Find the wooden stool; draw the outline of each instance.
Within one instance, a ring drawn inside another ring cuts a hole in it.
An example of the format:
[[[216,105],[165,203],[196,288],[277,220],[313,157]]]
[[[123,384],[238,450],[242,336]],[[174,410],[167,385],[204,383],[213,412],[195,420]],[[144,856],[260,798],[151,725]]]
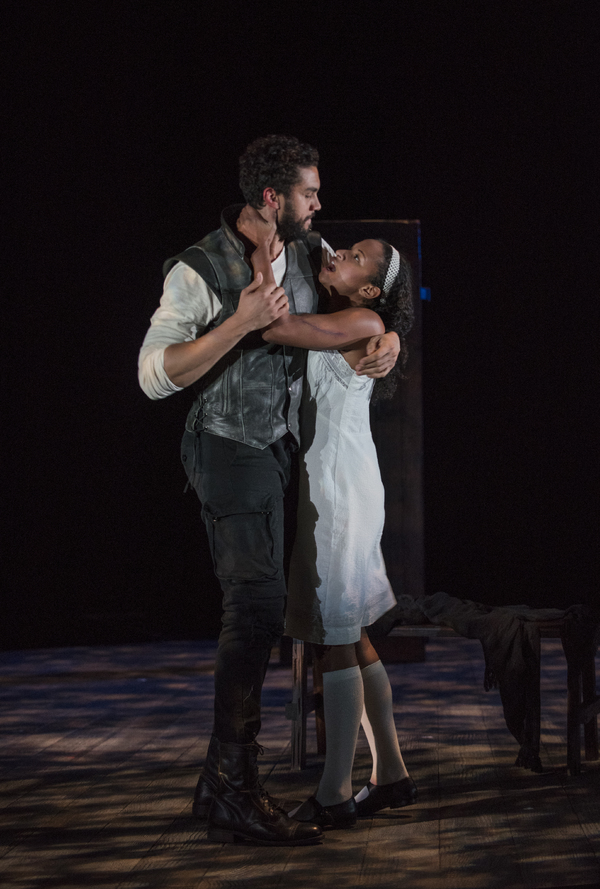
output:
[[[535,622],[541,638],[561,638],[567,664],[567,763],[569,772],[573,777],[581,773],[581,734],[580,725],[584,725],[585,760],[590,761],[599,760],[599,749],[597,715],[600,711],[600,698],[596,693],[595,654],[593,646],[581,646],[577,639],[571,639],[568,634],[568,622],[564,619]],[[317,665],[313,662],[313,694],[310,700],[307,691],[307,659],[305,655],[305,643],[294,638],[292,660],[292,701],[286,705],[286,717],[292,721],[291,754],[291,768],[295,771],[306,768],[306,720],[308,713],[314,709],[315,713],[318,753],[324,754],[326,749],[325,728],[323,713],[323,689],[322,676]],[[394,627],[385,638],[404,638],[427,637],[463,638],[449,627],[432,625]]]

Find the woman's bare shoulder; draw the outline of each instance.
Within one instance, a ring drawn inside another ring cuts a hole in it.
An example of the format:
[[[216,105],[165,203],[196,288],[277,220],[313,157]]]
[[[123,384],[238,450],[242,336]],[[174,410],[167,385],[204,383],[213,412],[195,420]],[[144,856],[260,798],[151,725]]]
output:
[[[369,326],[373,331],[368,335],[376,335],[385,332],[385,327],[379,315],[370,308],[361,306],[353,306],[342,309],[335,314],[349,322],[355,324],[359,323],[363,326]]]

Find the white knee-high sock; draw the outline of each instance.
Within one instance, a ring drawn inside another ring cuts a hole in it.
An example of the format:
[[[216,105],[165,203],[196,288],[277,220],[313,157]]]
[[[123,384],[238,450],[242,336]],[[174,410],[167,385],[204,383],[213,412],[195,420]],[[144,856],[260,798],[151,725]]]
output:
[[[357,738],[363,710],[363,686],[360,667],[354,667],[323,673],[323,692],[327,750],[324,769],[316,795],[317,801],[325,806],[344,802],[352,797],[352,772]]]
[[[392,783],[406,777],[408,773],[402,757],[397,737],[393,714],[392,692],[387,673],[380,660],[364,668],[361,672],[364,690],[364,708],[361,723],[369,744],[373,760],[371,782],[375,784],[385,784]]]

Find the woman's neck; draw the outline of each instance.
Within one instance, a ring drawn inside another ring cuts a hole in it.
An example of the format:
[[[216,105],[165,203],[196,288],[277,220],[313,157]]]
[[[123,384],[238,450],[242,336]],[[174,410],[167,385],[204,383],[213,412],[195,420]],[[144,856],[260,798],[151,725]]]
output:
[[[334,288],[330,288],[324,285],[323,287],[327,295],[325,299],[325,309],[328,314],[345,309],[350,307],[350,302],[347,296],[338,293],[338,291]]]

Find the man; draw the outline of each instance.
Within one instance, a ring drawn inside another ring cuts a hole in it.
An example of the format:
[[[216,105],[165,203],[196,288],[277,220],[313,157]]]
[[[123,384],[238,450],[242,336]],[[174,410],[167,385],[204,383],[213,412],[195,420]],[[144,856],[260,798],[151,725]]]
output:
[[[193,812],[197,817],[209,816],[209,838],[219,841],[243,840],[271,845],[296,845],[319,841],[319,828],[288,819],[258,784],[256,736],[260,728],[260,694],[272,646],[282,635],[286,591],[283,569],[283,497],[289,478],[291,459],[299,440],[298,415],[305,360],[304,350],[270,345],[263,340],[259,331],[286,311],[316,312],[315,277],[320,267],[321,239],[310,233],[313,215],[320,209],[317,150],[288,136],[269,136],[252,142],[240,160],[240,185],[246,201],[266,219],[276,219],[277,233],[271,251],[275,286],[263,284],[261,275],[254,282],[250,260],[254,245],[244,234],[243,205],[225,209],[220,228],[169,262],[161,305],[154,315],[140,353],[139,376],[141,387],[150,398],[162,398],[193,384],[198,395],[187,418],[181,454],[189,478],[200,499],[216,574],[223,590],[223,617],[215,668],[215,723],[205,765],[196,789]],[[398,341],[393,333],[377,339],[361,370],[372,376],[383,376],[392,368],[398,353]]]

